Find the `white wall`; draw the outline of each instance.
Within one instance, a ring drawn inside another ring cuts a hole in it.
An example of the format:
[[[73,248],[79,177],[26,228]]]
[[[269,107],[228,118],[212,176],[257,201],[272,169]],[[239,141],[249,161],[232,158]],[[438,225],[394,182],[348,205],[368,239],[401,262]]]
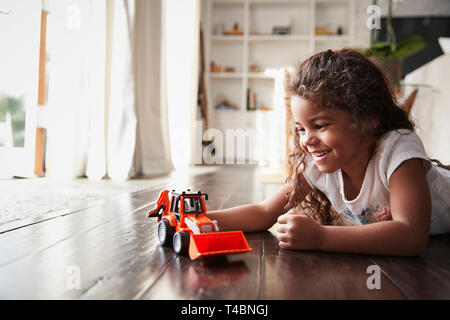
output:
[[[370,31],[367,27],[367,19],[370,17],[367,13],[367,7],[372,4],[372,0],[357,0],[355,6],[356,14],[354,30],[355,34],[355,42],[354,47],[370,47]]]
[[[404,0],[402,1],[394,1],[393,8],[393,17],[418,16],[450,16],[450,0]],[[387,15],[387,0],[379,0],[378,3],[382,10],[382,15]]]

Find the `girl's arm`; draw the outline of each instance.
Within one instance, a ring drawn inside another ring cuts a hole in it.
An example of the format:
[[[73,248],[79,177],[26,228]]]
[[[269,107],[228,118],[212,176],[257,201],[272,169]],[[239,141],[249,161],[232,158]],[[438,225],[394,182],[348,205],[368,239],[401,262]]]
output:
[[[388,255],[419,255],[427,246],[431,209],[431,200],[422,159],[411,159],[404,162],[395,170],[390,179],[390,207],[393,221],[385,221],[359,226],[320,226],[302,214],[290,215],[284,215],[279,218],[279,238],[281,247],[293,249],[316,249],[326,251]]]
[[[213,220],[217,220],[220,230],[241,230],[247,232],[266,230],[276,223],[278,216],[284,213],[284,208],[287,203],[286,194],[290,188],[290,184],[286,184],[275,193],[275,194],[258,204],[249,204],[226,209],[208,212],[208,217]]]

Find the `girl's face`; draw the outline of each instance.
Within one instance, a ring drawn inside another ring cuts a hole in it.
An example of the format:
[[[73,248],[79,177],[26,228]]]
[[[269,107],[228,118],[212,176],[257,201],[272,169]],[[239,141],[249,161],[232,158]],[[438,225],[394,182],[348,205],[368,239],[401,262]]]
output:
[[[341,169],[348,174],[363,165],[367,165],[369,157],[369,151],[368,144],[364,141],[362,133],[352,121],[351,116],[348,112],[333,108],[327,108],[319,106],[299,96],[291,96],[291,109],[296,125],[296,130],[300,136],[300,144],[303,150],[312,157],[320,171],[324,173],[330,173],[335,171]]]

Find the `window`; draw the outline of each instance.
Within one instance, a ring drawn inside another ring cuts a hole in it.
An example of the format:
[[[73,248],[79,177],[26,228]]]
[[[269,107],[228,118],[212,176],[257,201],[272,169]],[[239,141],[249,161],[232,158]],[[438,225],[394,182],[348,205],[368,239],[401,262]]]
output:
[[[0,157],[2,164],[0,168],[0,177],[7,177],[18,176],[27,177],[34,176],[35,145],[36,129],[36,109],[38,86],[39,51],[41,26],[41,2],[34,0],[0,0],[0,38],[2,42],[2,49],[0,51]]]
[[[185,197],[184,200],[184,212],[187,213],[202,213],[203,211],[203,209],[201,199],[200,197]]]

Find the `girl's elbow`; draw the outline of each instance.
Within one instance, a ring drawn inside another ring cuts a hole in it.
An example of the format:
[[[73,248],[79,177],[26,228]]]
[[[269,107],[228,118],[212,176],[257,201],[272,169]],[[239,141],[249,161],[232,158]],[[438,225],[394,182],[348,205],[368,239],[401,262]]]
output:
[[[413,243],[414,255],[418,256],[419,255],[423,254],[426,249],[428,245],[429,237],[429,224],[426,224],[420,228],[416,233],[416,236],[410,236],[411,239],[414,239]]]
[[[413,241],[411,241],[405,251],[405,255],[410,256],[419,256],[424,253],[428,245],[428,234],[427,232],[426,236],[416,237],[418,238]]]
[[[423,240],[422,240],[416,244],[414,252],[416,254],[413,254],[418,256],[422,254],[423,254],[426,249],[428,245],[428,234],[427,237]]]
[[[399,249],[401,255],[408,256],[418,256],[422,254],[426,249],[428,245],[429,235],[429,224],[410,224],[398,221],[398,225],[399,229],[397,229],[397,242],[399,245],[398,249]]]

